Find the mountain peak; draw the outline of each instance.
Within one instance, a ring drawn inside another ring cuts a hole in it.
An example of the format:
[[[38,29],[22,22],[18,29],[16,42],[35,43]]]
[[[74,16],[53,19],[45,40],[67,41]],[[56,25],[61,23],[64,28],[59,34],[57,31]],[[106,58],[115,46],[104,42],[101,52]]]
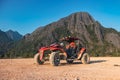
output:
[[[76,22],[80,22],[86,24],[90,24],[95,22],[95,21],[89,13],[85,12],[76,12],[78,13],[74,13],[69,16],[70,17],[76,21]]]
[[[16,31],[14,31],[10,29],[7,31],[5,32],[15,33],[19,33]]]
[[[7,31],[6,32],[7,36],[14,41],[18,40],[22,38],[22,35],[17,32],[18,31],[9,30]]]

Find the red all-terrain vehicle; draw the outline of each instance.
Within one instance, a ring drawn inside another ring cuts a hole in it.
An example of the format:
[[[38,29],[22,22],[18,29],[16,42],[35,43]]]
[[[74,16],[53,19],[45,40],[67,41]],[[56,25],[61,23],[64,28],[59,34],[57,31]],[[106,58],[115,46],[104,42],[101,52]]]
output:
[[[58,66],[60,64],[60,60],[65,59],[67,62],[68,63],[70,64],[74,62],[73,61],[76,59],[79,60],[84,64],[88,64],[90,61],[90,57],[88,53],[86,53],[86,48],[81,47],[79,43],[76,42],[80,40],[78,38],[68,37],[67,37],[62,39],[59,41],[63,43],[54,43],[47,47],[41,47],[38,52],[34,57],[35,63],[39,64],[43,64],[45,61],[49,60],[51,65],[56,66]]]

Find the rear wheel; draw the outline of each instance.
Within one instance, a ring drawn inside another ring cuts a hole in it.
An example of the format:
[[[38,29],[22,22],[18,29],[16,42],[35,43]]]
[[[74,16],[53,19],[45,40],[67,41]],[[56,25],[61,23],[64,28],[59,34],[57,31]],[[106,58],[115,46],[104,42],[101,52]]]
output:
[[[34,60],[36,64],[43,64],[45,62],[41,60],[40,59],[40,54],[38,52],[36,55],[35,53]]]
[[[51,65],[56,66],[58,66],[60,63],[60,57],[58,52],[53,52],[52,54],[51,52],[50,59],[49,60]]]
[[[82,63],[85,64],[89,64],[90,60],[90,57],[88,53],[84,53],[81,59]]]

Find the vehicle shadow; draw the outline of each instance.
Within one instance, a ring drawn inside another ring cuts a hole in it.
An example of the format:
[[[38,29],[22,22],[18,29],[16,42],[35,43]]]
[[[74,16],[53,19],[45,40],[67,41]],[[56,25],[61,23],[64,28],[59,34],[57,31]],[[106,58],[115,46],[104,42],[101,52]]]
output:
[[[108,60],[91,60],[89,64],[93,64],[105,62]],[[61,63],[61,66],[71,65],[75,65],[73,64],[78,65],[76,64],[82,64],[82,62],[80,61],[76,62],[74,62],[71,64],[65,63]]]
[[[90,61],[90,64],[99,63],[106,62],[108,60],[94,60]]]

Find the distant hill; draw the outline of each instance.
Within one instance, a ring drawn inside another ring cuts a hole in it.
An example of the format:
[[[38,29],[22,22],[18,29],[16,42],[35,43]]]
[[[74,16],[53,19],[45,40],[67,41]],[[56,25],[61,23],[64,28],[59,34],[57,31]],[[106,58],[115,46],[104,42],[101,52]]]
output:
[[[0,57],[4,56],[5,52],[6,54],[9,49],[10,49],[14,42],[20,40],[22,38],[22,34],[21,36],[18,32],[10,30],[5,32],[0,30]]]
[[[1,43],[12,41],[12,39],[8,37],[6,33],[0,30],[0,44],[3,44]]]
[[[7,36],[14,41],[20,40],[22,37],[23,36],[16,31],[9,30],[7,31],[6,32]]]
[[[115,30],[111,28],[106,28],[103,26],[90,15],[89,13],[85,12],[76,12],[78,13],[74,13],[55,22],[49,24],[43,27],[40,27],[33,32],[33,33],[25,35],[16,45],[14,48],[12,48],[8,54],[13,56],[14,57],[20,56],[25,57],[33,57],[33,56],[42,45],[46,46],[55,41],[57,41],[61,38],[67,36],[73,36],[77,37],[81,39],[81,44],[85,47],[86,47],[91,56],[120,56],[120,33]]]

